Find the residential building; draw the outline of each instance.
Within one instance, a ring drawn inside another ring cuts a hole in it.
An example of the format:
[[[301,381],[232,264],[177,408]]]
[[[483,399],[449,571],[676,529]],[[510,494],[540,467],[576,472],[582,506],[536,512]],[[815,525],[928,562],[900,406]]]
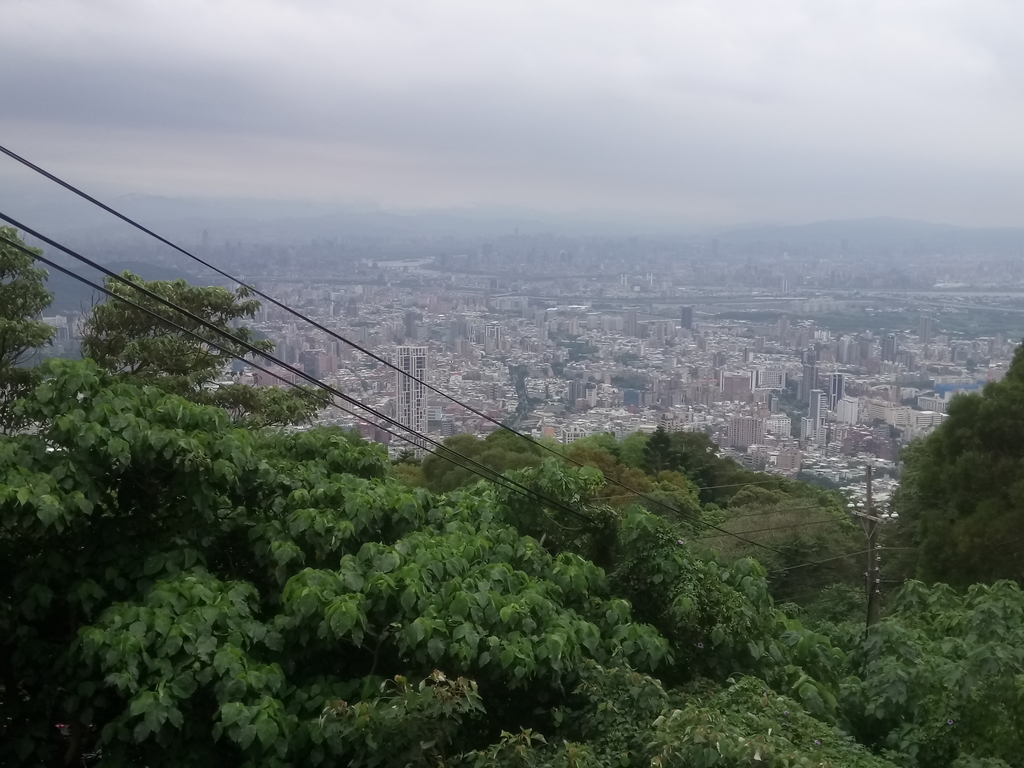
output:
[[[427,433],[428,427],[428,410],[426,380],[428,363],[428,348],[424,346],[403,345],[396,348],[395,364],[399,370],[396,374],[396,419],[404,426],[421,434]]]
[[[681,309],[681,326],[683,330],[693,330],[693,314],[694,306],[683,306]]]
[[[828,410],[833,412],[837,409],[839,401],[845,396],[845,377],[843,373],[833,372],[828,375]]]
[[[856,424],[859,420],[859,400],[848,397],[842,397],[838,402],[835,411],[837,421],[846,424]]]
[[[780,413],[776,413],[765,419],[765,431],[769,433],[784,437],[789,437],[792,433],[792,420],[788,415]]]
[[[763,443],[764,439],[765,423],[763,419],[750,416],[735,416],[729,420],[727,436],[729,447],[746,449],[753,445]]]

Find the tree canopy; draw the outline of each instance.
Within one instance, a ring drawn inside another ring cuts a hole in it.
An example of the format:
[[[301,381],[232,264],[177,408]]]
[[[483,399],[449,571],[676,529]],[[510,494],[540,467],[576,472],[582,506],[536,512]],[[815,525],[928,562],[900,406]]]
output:
[[[703,433],[597,435],[566,446],[524,440],[509,431],[449,438],[437,455],[390,460],[384,448],[339,428],[278,429],[315,411],[304,392],[220,384],[228,357],[208,343],[178,333],[130,308],[100,305],[89,322],[85,361],[49,360],[37,368],[17,367],[51,333],[38,318],[48,301],[40,271],[0,250],[0,293],[19,284],[25,301],[0,305],[6,400],[0,446],[0,765],[289,766],[603,768],[751,768],[1024,768],[1024,592],[1001,576],[1020,577],[1011,553],[1018,521],[1024,364],[1020,352],[1007,378],[978,396],[956,398],[944,427],[908,452],[900,533],[929,581],[948,573],[959,588],[910,580],[891,598],[881,621],[865,630],[858,534],[837,493],[749,471],[721,455]],[[244,341],[256,336],[237,324],[257,310],[247,294],[175,283],[147,283]],[[467,454],[519,485],[492,484],[463,468],[454,451]]]
[[[0,227],[0,318],[0,432],[13,431],[20,426],[13,412],[14,401],[34,382],[34,371],[23,366],[29,354],[52,339],[55,329],[41,320],[40,315],[54,298],[44,285],[47,274],[46,270],[35,267],[31,257],[4,240],[24,246],[16,231],[9,227]]]
[[[294,424],[308,421],[327,401],[320,392],[301,387],[254,387],[223,380],[226,368],[238,357],[250,356],[248,346],[270,353],[274,345],[238,323],[255,315],[260,305],[249,289],[193,286],[183,280],[167,281],[146,281],[127,271],[120,277],[183,309],[173,310],[156,299],[114,278],[105,279],[106,288],[117,297],[128,298],[136,307],[113,298],[94,307],[84,327],[82,342],[83,353],[110,372],[155,383],[165,390],[177,392],[196,402],[218,405],[228,411],[236,421],[256,426]],[[219,329],[219,334],[194,318]]]
[[[833,726],[841,653],[774,610],[761,567],[749,560],[717,564],[681,544],[670,521],[639,509],[624,515],[595,505],[595,526],[572,533],[566,520],[507,489],[484,484],[443,497],[397,483],[383,451],[339,430],[321,429],[288,435],[234,427],[225,411],[105,373],[93,364],[54,360],[45,365],[41,381],[18,405],[34,432],[0,438],[0,544],[3,755],[24,762],[74,762],[96,752],[109,764],[168,765],[207,763],[382,765],[486,762],[492,753],[558,763],[573,749],[596,765],[601,750],[620,749],[626,764],[646,764],[656,753],[627,733],[654,725],[643,719],[610,734],[581,719],[599,691],[646,673],[661,714],[670,714],[666,682],[718,681],[745,671]],[[601,488],[596,470],[572,471],[554,459],[519,471],[518,480],[577,504]],[[626,711],[648,695],[630,685],[619,691]]]
[[[896,503],[905,544],[916,547],[912,566],[925,581],[943,581],[961,587],[977,582],[990,582],[1002,578],[1020,580],[1024,575],[1024,387],[1024,347],[1020,347],[1004,379],[988,384],[980,394],[958,394],[950,403],[946,420],[929,436],[911,445],[904,453],[905,470]]]

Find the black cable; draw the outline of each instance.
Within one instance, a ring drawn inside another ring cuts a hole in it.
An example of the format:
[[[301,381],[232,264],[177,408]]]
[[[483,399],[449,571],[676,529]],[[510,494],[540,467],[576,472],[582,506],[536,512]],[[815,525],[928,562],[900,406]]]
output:
[[[811,566],[830,562],[859,555],[866,554],[872,550],[866,548],[865,550],[854,552],[827,558],[820,560],[807,562],[782,568],[774,569],[768,573],[778,573],[787,572],[799,568]],[[877,549],[881,552],[881,547]]]
[[[478,462],[412,429],[364,404],[339,390],[316,379],[310,375],[235,337],[226,331],[151,291],[66,248],[44,236],[15,222],[0,213],[0,217],[78,260],[161,303],[173,311],[177,312],[221,335],[252,353],[264,358],[351,404],[363,409],[413,435],[419,440],[431,443],[446,454],[452,454],[481,469],[486,475],[477,470],[473,473],[495,483],[495,478],[501,478],[503,487],[508,489],[511,485],[551,506],[561,509],[568,514],[586,523],[593,524],[593,520],[555,500],[551,499],[521,483],[506,477]],[[46,259],[35,254],[29,249],[0,235],[0,240],[70,276],[75,277],[110,295],[117,295],[88,281]],[[244,357],[206,339],[139,305],[133,305],[191,335],[205,343],[218,348],[235,358],[250,364]],[[424,447],[411,439],[402,438],[414,446]],[[473,472],[469,466],[451,462]],[[261,369],[269,374],[275,375],[265,369]],[[447,455],[442,457],[452,461]]]
[[[417,439],[430,442],[446,453],[453,454],[482,468],[489,476],[445,457],[449,461],[507,490],[517,491],[537,498],[554,507],[559,508],[576,518],[592,525],[594,521],[555,500],[550,499],[523,485],[413,430],[334,388],[254,347],[145,288],[122,277],[40,234],[17,223],[0,213],[1,218],[112,278],[156,300],[171,309],[194,320],[256,354],[308,380],[315,385],[415,435]],[[283,376],[261,366],[143,306],[97,284],[1,235],[0,241],[21,251],[33,258],[81,282],[152,316],[174,329],[187,334],[259,370],[284,382],[289,383]],[[772,570],[769,574],[789,571],[797,568],[819,564],[860,554],[865,554],[868,550]],[[422,447],[417,441],[394,432],[371,421],[372,425],[416,447]],[[734,533],[722,530],[725,534],[754,545],[769,549],[763,545],[743,539]],[[356,418],[365,418],[343,407],[331,404]],[[438,451],[429,451],[437,456]]]
[[[86,257],[62,245],[18,221],[0,212],[0,218],[45,243],[60,250],[73,258],[146,295],[173,310],[180,313],[220,334],[228,337],[233,342],[255,354],[265,358],[354,405],[371,411],[402,429],[417,433],[393,419],[370,409],[355,399],[276,358],[250,344],[242,341],[203,319],[177,306],[146,288],[130,281]],[[688,518],[751,545],[782,555],[786,554],[772,547],[750,540],[709,523],[703,521],[691,514],[685,513],[661,501],[640,493],[615,480],[614,483],[683,517]],[[489,472],[494,471],[462,454],[423,435],[422,439],[434,444],[447,453],[451,453]],[[571,515],[593,525],[593,520],[552,500],[546,500],[548,504],[568,510]],[[506,478],[510,482],[520,487],[526,492],[543,499],[541,494],[516,481]],[[551,451],[557,455],[562,455],[555,451]],[[26,253],[33,253],[26,248]],[[581,467],[586,465],[576,462]]]
[[[239,360],[256,369],[289,385],[293,383],[282,375],[234,353],[213,341],[206,339],[193,331],[177,324],[156,312],[83,277],[66,268],[28,250],[0,235],[0,241],[29,253],[35,259],[77,280],[94,289],[152,316],[172,329],[182,332]],[[366,421],[373,426],[416,447],[420,447],[416,441],[374,422],[370,419],[333,402],[333,406],[357,419]],[[494,478],[486,477],[468,467],[453,462],[459,466],[477,474],[489,481],[496,482]],[[503,485],[506,489],[518,490],[512,486]],[[366,406],[361,406],[376,413]],[[506,480],[501,475],[500,480]]]
[[[747,535],[757,533],[769,532],[774,531],[781,530],[838,522],[833,519],[822,520],[792,524],[788,525],[771,527],[759,529],[742,531],[741,533]],[[704,540],[721,538],[721,535],[715,535],[713,536],[698,536],[696,540]]]
[[[200,335],[194,331],[183,327],[156,312],[110,290],[34,252],[30,249],[0,235],[0,241],[21,251],[35,259],[88,286],[154,317],[171,328],[191,336],[203,343],[212,346],[229,355],[283,382],[291,384],[286,378],[271,370],[263,367]],[[488,476],[445,457],[449,461],[507,490],[530,494],[553,506],[562,509],[578,519],[593,524],[592,520],[556,501],[548,499],[534,490],[515,482],[486,467],[482,467],[493,476]],[[221,335],[228,336],[233,342],[248,346],[224,331],[166,300],[147,289],[110,272],[101,267],[95,267],[123,283],[161,302],[173,310],[197,320]],[[415,441],[367,419],[370,424],[416,447],[422,447]],[[419,439],[425,439],[439,446],[441,450],[470,460],[461,454],[441,445],[411,429],[401,426]],[[333,394],[337,394],[351,400],[333,388],[311,377],[305,376],[314,383]],[[357,406],[385,419],[391,420],[370,407],[355,401]],[[826,560],[803,564],[769,572],[787,571],[793,568],[816,564],[837,558],[831,558]],[[331,404],[358,419],[364,417],[336,404]],[[272,356],[259,350],[254,352],[271,361],[277,361]],[[54,245],[75,257],[76,255],[59,245]],[[90,263],[88,259],[80,257],[86,263]],[[803,582],[795,582],[802,585],[811,586]],[[294,369],[293,373],[305,373]],[[436,455],[438,451],[430,451]],[[1,213],[0,218],[5,218]]]
[[[732,520],[753,517],[761,517],[776,514],[780,515],[795,512],[814,510],[827,511],[828,507],[818,504],[812,505],[766,510],[739,515],[734,515],[728,516],[724,522]]]
[[[277,307],[308,323],[321,331],[421,384],[429,390],[440,395],[500,428],[505,429],[525,440],[580,467],[587,466],[524,434],[508,427],[492,417],[462,402],[440,389],[403,371],[389,361],[310,318],[179,246],[37,165],[0,145],[0,152],[49,179],[64,188],[191,259],[205,266],[225,278],[234,282]],[[696,519],[670,505],[639,492],[618,480],[606,478],[606,481],[644,498],[678,515]],[[4,216],[7,221],[29,233],[33,231]],[[759,544],[753,544],[781,555],[778,550]],[[66,251],[62,246],[54,246]],[[34,235],[47,242],[44,238]]]
[[[709,486],[698,486],[694,485],[694,489],[699,491],[735,487],[741,487],[754,486],[768,484],[780,481],[782,479],[776,478],[759,481],[750,481],[739,483],[733,483]],[[617,498],[617,496],[605,496],[601,497],[593,497],[596,499],[606,499]],[[567,460],[571,460],[569,457],[563,456]],[[579,462],[573,462],[576,463],[582,466]],[[528,437],[527,439],[533,439]],[[633,491],[635,493],[640,493]]]
[[[810,592],[798,593],[798,594],[785,597],[773,597],[773,600],[776,606],[785,604],[800,599],[808,597],[812,597],[816,595],[820,595],[820,591]]]

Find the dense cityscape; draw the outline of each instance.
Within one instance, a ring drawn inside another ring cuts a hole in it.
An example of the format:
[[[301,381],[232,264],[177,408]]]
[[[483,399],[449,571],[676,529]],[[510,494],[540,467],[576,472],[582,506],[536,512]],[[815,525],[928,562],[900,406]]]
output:
[[[205,768],[1024,768],[1024,55],[1024,3],[777,0],[314,2],[307,0],[6,0],[0,71],[5,111],[0,116],[0,766]]]
[[[252,326],[275,343],[275,356],[439,441],[454,434],[486,435],[497,427],[459,403],[531,435],[564,443],[607,431],[620,439],[633,432],[698,431],[710,435],[722,453],[747,467],[845,489],[853,498],[862,493],[865,464],[877,467],[876,500],[885,501],[898,482],[900,449],[941,424],[951,398],[1002,378],[1018,339],[1002,330],[1017,321],[1019,277],[994,286],[988,277],[1007,258],[998,252],[963,260],[959,253],[904,253],[892,263],[876,253],[850,255],[845,239],[832,247],[804,246],[780,259],[757,259],[731,240],[676,244],[673,258],[642,242],[513,235],[490,243],[469,243],[469,255],[429,242],[421,247],[433,256],[380,256],[415,251],[416,243],[347,249],[323,240],[301,248],[227,242],[215,249],[206,230],[197,248],[217,255],[269,293],[347,339],[413,373],[411,380],[265,302]],[[316,422],[354,427],[369,439],[387,444],[396,457],[410,447],[363,414],[328,407]],[[236,366],[235,379],[261,386],[295,382],[295,374],[278,369],[273,376]],[[73,349],[74,315],[49,318]],[[453,399],[429,391],[413,379],[422,379]]]

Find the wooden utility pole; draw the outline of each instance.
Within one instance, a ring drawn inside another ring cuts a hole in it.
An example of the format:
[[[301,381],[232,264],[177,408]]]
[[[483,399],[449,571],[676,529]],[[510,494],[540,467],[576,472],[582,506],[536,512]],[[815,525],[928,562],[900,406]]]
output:
[[[868,544],[868,568],[866,576],[866,582],[868,603],[867,616],[867,625],[871,626],[879,621],[881,608],[881,583],[878,556],[878,536],[880,524],[880,520],[874,513],[872,498],[872,467],[870,463],[866,469],[867,486],[866,491],[866,512],[865,519]]]

